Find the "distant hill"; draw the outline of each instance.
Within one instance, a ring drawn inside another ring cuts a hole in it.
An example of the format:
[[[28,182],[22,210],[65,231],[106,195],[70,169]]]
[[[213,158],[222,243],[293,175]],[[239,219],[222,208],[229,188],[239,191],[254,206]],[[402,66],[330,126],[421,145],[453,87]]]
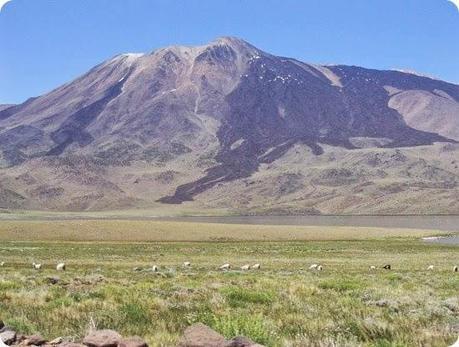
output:
[[[149,54],[123,54],[98,65],[81,77],[50,92],[19,105],[0,106],[0,208],[21,209],[82,210],[148,208],[164,204],[182,204],[206,208],[225,208],[240,213],[294,214],[315,213],[383,214],[390,213],[459,213],[459,85],[399,71],[381,71],[352,66],[320,66],[266,53],[240,39],[225,37],[199,47],[175,46],[157,50]]]

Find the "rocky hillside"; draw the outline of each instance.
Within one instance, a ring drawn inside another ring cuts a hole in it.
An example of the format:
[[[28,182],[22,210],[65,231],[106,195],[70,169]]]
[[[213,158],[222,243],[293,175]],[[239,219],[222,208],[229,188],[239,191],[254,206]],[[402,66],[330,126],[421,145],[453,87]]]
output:
[[[220,208],[249,213],[459,213],[459,163],[459,85],[397,71],[379,71],[350,66],[320,66],[268,54],[239,39],[221,38],[204,46],[196,47],[175,46],[157,50],[149,54],[124,54],[104,62],[76,80],[40,97],[28,99],[24,104],[0,107],[0,207],[14,209],[90,210],[157,207],[161,204],[181,204],[198,208]]]

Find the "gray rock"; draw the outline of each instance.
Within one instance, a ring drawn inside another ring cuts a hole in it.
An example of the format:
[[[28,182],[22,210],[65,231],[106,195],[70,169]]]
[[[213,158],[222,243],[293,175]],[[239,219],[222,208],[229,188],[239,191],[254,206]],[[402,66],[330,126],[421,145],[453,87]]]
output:
[[[63,342],[59,344],[55,347],[87,347],[84,345],[79,343],[71,342]]]
[[[58,337],[50,341],[49,342],[50,345],[58,345],[62,343],[63,342],[63,338],[62,337]]]
[[[32,345],[36,346],[40,346],[46,343],[47,342],[44,338],[39,335],[30,335],[32,336],[27,336],[24,342],[24,344],[29,346]]]
[[[459,312],[459,299],[455,297],[451,297],[443,301],[443,305],[451,311],[454,312]]]
[[[148,347],[148,344],[141,338],[137,336],[133,336],[135,337],[129,337],[124,339],[119,343],[118,347]]]
[[[201,323],[197,323],[189,327],[185,330],[184,335],[182,339],[179,344],[179,347],[223,347],[226,345],[226,341],[224,337],[213,330],[207,326]]]
[[[60,282],[60,278],[56,276],[49,276],[51,277],[47,277],[46,280],[47,283],[50,284],[54,285]]]
[[[0,340],[4,343],[8,345],[10,345],[15,342],[16,338],[16,332],[11,330],[4,330],[4,331],[0,333]]]
[[[374,304],[376,306],[381,307],[385,307],[389,306],[389,302],[388,300],[380,299],[382,300],[375,301]]]
[[[83,339],[83,344],[90,347],[117,347],[122,340],[122,336],[115,331],[111,330],[98,330],[91,333]]]

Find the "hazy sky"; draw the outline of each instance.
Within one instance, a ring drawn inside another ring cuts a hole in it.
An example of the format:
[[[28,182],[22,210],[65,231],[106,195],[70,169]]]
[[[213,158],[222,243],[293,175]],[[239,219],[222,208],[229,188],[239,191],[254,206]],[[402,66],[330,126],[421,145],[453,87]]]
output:
[[[238,36],[273,54],[288,56],[315,63],[341,63],[375,68],[411,70],[459,83],[459,11],[452,2],[445,0],[210,0],[12,0],[4,5],[0,13],[0,103],[16,103],[44,93],[76,77],[102,61],[122,52],[149,52],[156,48],[173,44],[197,45],[205,43],[219,36]]]

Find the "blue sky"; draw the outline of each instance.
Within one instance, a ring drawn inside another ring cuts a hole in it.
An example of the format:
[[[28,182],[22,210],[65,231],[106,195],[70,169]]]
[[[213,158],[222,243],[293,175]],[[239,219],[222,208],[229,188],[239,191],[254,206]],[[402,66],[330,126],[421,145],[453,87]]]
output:
[[[238,36],[273,54],[288,56],[315,63],[338,63],[385,69],[395,68],[416,71],[459,83],[459,10],[448,0],[213,0],[12,0],[5,5],[0,13],[0,103],[19,103],[32,96],[37,96],[73,79],[102,61],[122,52],[148,52],[160,47],[176,44],[194,45],[206,43],[219,36]]]

